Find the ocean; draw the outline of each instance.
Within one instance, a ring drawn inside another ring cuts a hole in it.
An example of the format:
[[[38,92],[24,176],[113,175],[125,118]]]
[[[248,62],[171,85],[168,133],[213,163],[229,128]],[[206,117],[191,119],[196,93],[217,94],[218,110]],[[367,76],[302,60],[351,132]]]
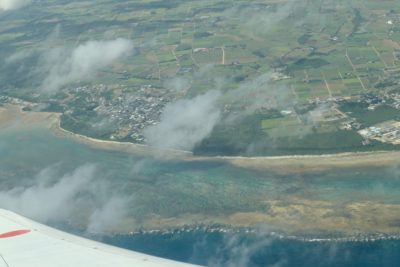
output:
[[[192,231],[193,232],[155,233],[139,234],[97,238],[109,244],[161,257],[213,267],[291,267],[296,266],[331,267],[395,267],[400,265],[400,240],[351,241],[324,241],[314,242],[299,240],[282,239],[266,235],[250,233],[231,233]]]
[[[0,207],[12,210],[41,222],[53,225],[65,225],[73,232],[88,236],[87,231],[95,229],[89,237],[114,245],[162,257],[216,267],[271,266],[400,266],[400,242],[397,238],[400,225],[400,170],[398,166],[376,167],[339,168],[324,172],[285,175],[270,171],[260,171],[236,167],[225,162],[208,160],[192,161],[162,160],[118,152],[104,151],[52,134],[46,127],[39,126],[28,129],[10,128],[0,129]],[[249,222],[257,224],[258,220],[268,226],[257,231],[242,227]],[[81,167],[91,165],[92,171]],[[223,229],[217,225],[230,225]]]

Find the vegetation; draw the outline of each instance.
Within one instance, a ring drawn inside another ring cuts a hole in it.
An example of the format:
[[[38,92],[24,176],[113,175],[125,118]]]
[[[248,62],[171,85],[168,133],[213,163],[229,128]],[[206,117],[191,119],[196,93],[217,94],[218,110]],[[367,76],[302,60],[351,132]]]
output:
[[[146,85],[163,88],[168,82],[177,78],[190,81],[190,87],[182,97],[193,97],[215,88],[217,83],[225,91],[234,90],[266,73],[279,73],[282,77],[269,84],[271,88],[286,87],[292,90],[293,105],[289,109],[294,112],[289,115],[279,114],[287,108],[284,104],[272,108],[279,116],[262,114],[261,110],[230,123],[224,121],[215,127],[211,135],[194,149],[197,154],[256,155],[295,153],[314,153],[391,148],[391,146],[374,144],[363,146],[361,138],[355,130],[345,131],[339,129],[343,119],[327,123],[315,122],[310,126],[307,117],[311,109],[307,108],[310,103],[314,106],[337,99],[350,99],[349,103],[341,105],[340,109],[366,127],[385,120],[399,118],[399,110],[386,106],[378,108],[374,111],[367,111],[368,104],[357,102],[363,94],[381,95],[397,88],[397,82],[387,70],[397,70],[399,63],[395,55],[399,49],[400,31],[398,17],[400,10],[400,3],[387,0],[381,1],[354,1],[350,4],[346,0],[270,1],[185,1],[181,0],[161,1],[119,1],[115,0],[87,1],[68,1],[46,0],[11,13],[1,13],[0,28],[0,79],[2,94],[27,99],[31,101],[51,103],[47,110],[62,111],[65,105],[74,106],[75,112],[62,116],[62,126],[70,130],[96,137],[107,139],[112,131],[112,126],[99,130],[90,124],[101,119],[85,98],[65,101],[71,95],[63,94],[49,96],[38,91],[46,74],[41,67],[43,59],[41,53],[51,47],[66,46],[72,48],[89,40],[125,38],[133,40],[136,52],[110,67],[64,88],[66,90],[84,84],[122,85],[118,90],[136,90]],[[11,54],[24,56],[23,62],[9,59]],[[121,95],[108,92],[108,98]],[[210,64],[213,70],[207,72]]]

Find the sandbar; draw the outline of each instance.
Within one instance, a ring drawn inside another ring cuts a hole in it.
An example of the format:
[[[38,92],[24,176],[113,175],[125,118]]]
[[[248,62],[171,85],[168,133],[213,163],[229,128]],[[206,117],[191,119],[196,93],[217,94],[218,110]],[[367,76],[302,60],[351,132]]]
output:
[[[400,164],[400,151],[383,151],[361,152],[354,152],[335,154],[311,155],[297,155],[257,157],[227,156],[215,156],[211,157],[194,155],[189,151],[185,151],[169,149],[160,149],[146,145],[124,142],[101,140],[74,133],[63,129],[60,124],[61,118],[61,113],[43,112],[28,112],[22,111],[22,106],[10,105],[4,105],[0,110],[0,126],[8,125],[13,123],[20,127],[29,127],[35,125],[42,125],[51,129],[53,133],[59,136],[69,138],[97,149],[115,151],[135,154],[139,156],[145,156],[154,157],[162,159],[169,159],[191,161],[219,161],[228,163],[238,167],[264,171],[274,171],[285,174],[312,172],[320,172],[332,169],[341,168],[364,167],[362,166],[377,167],[396,166]]]

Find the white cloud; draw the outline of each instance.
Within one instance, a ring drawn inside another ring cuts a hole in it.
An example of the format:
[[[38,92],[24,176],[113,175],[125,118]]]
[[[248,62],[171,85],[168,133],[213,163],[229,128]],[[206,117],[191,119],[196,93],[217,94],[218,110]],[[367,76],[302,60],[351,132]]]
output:
[[[230,90],[222,94],[223,89],[212,90],[205,94],[196,97],[192,99],[186,99],[177,101],[166,106],[161,117],[160,123],[156,125],[148,127],[144,132],[148,144],[155,147],[185,150],[191,150],[204,139],[210,135],[215,126],[219,123],[233,123],[244,116],[251,114],[255,111],[262,108],[271,109],[281,109],[292,108],[296,102],[295,96],[291,88],[286,86],[274,86],[271,82],[271,73],[266,73],[243,83],[236,89]],[[235,112],[224,118],[221,115],[221,108],[223,103],[228,104],[235,104],[246,105],[245,109],[239,112]],[[202,79],[206,79],[212,72],[212,66],[208,66],[206,70],[200,70],[203,74],[196,73]],[[224,83],[224,78],[214,79],[214,88],[222,88]],[[181,85],[180,81],[176,84],[171,82],[170,87]]]
[[[56,48],[51,50],[43,55],[44,59],[44,68],[47,73],[42,85],[42,89],[46,92],[53,92],[70,83],[86,78],[95,71],[108,66],[118,59],[131,53],[133,48],[133,45],[131,41],[124,39],[115,39],[117,40],[105,41],[90,41],[77,47],[73,51],[68,51],[63,48]]]
[[[8,209],[17,212],[34,219],[44,222],[66,216],[70,211],[73,206],[73,201],[78,193],[82,192],[94,177],[95,169],[94,165],[84,165],[73,172],[65,175],[55,183],[53,182],[55,174],[53,168],[48,168],[39,173],[36,177],[32,186],[28,187],[19,187],[6,191],[0,191],[0,207]]]
[[[189,89],[191,86],[191,81],[188,79],[180,77],[175,77],[175,78],[168,80],[164,83],[164,87],[170,91],[175,92],[175,93],[186,94]]]
[[[24,50],[17,52],[6,58],[5,61],[6,64],[19,64],[28,58],[32,56],[35,52],[35,50]]]
[[[232,103],[239,102],[243,103],[247,102],[245,114],[250,114],[257,110],[261,108],[272,109],[280,109],[289,107],[293,107],[296,101],[295,96],[291,88],[287,86],[277,86],[272,84],[271,76],[270,72],[259,76],[251,80],[245,82],[240,85],[238,89],[228,92],[227,96],[230,99]]]
[[[269,247],[272,243],[271,239],[261,236],[257,238],[254,242],[250,243],[243,242],[243,241],[239,236],[235,235],[233,236],[225,236],[223,242],[219,248],[219,253],[214,257],[209,262],[208,266],[215,267],[245,267],[251,265],[251,258],[265,247]],[[221,257],[221,253],[226,253],[228,257]],[[280,265],[272,265],[275,266],[284,266],[284,264]]]
[[[127,214],[129,202],[128,199],[121,197],[113,197],[104,204],[104,205],[98,208],[94,211],[90,217],[89,222],[87,229],[89,233],[96,233],[113,230],[117,231],[119,223],[124,220]]]
[[[252,33],[256,35],[260,34],[264,34],[268,33],[273,26],[283,20],[287,18],[293,10],[293,3],[289,3],[279,7],[277,10],[272,12],[268,10],[260,12],[256,12],[246,18],[249,20],[245,23],[245,27]],[[246,10],[249,11],[251,10]]]
[[[43,170],[33,179],[30,185],[16,187],[12,189],[0,191],[0,208],[4,208],[18,213],[43,223],[51,222],[58,222],[62,221],[67,222],[71,221],[73,224],[86,225],[86,229],[90,232],[106,232],[117,231],[120,224],[126,219],[127,212],[131,204],[131,198],[122,194],[114,195],[110,191],[111,185],[98,175],[96,165],[91,164],[87,164],[77,168],[73,172],[60,176],[56,167],[50,167]]]
[[[29,4],[33,1],[30,0],[0,0],[0,10],[12,10],[20,8]]]
[[[185,150],[191,150],[197,144],[205,138],[208,137],[214,127],[219,121],[221,116],[221,112],[217,105],[217,103],[221,95],[219,91],[210,91],[203,95],[200,95],[192,99],[184,99],[167,105],[161,117],[161,120],[159,124],[149,127],[144,131],[148,144],[154,146],[164,148],[171,148]]]
[[[271,30],[275,25],[283,21],[288,18],[291,14],[295,12],[298,5],[298,3],[302,3],[302,1],[294,0],[278,3],[275,7],[273,4],[269,5],[250,4],[243,8],[242,6],[237,7],[237,6],[227,10],[223,13],[227,17],[234,17],[240,22],[240,26],[245,30],[242,32],[252,38],[265,37]]]

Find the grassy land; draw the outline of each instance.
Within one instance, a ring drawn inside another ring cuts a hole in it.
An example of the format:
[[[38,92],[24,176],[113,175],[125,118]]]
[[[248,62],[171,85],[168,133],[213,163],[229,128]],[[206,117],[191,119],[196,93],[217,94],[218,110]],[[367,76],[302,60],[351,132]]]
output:
[[[36,69],[41,62],[40,51],[62,45],[72,48],[89,40],[124,38],[134,40],[135,54],[81,82],[92,84],[120,84],[133,90],[149,84],[160,88],[173,78],[184,78],[193,81],[186,96],[194,96],[215,88],[210,81],[224,79],[224,90],[234,89],[264,73],[279,69],[291,79],[277,82],[270,86],[286,86],[292,88],[294,101],[299,108],[316,99],[323,100],[331,98],[353,98],[367,92],[374,94],[381,93],[375,86],[384,74],[384,68],[397,68],[399,63],[392,53],[399,49],[400,31],[398,18],[400,3],[389,1],[354,1],[350,4],[343,0],[311,0],[294,3],[290,1],[225,1],[221,0],[201,1],[185,1],[181,0],[165,1],[120,1],[112,0],[67,2],[63,1],[47,0],[14,12],[0,14],[0,51],[1,65],[0,80],[4,94],[41,101],[48,100],[44,95],[39,99],[35,96],[44,74]],[[256,154],[270,154],[269,150],[284,151],[319,151],[334,150],[338,143],[338,150],[362,150],[371,148],[360,146],[360,137],[354,132],[343,132],[338,129],[338,124],[327,126],[322,123],[313,124],[313,129],[295,114],[291,116],[268,117],[255,114],[246,120],[236,121],[234,125],[220,124],[214,131],[196,150],[200,153],[252,153],[250,148],[256,144],[263,144]],[[104,138],[110,133],[95,133],[88,123],[98,119],[92,111],[63,116],[63,125],[71,130]],[[343,107],[367,126],[383,120],[398,117],[398,111],[389,109],[380,109],[372,113],[365,112],[366,107]],[[21,64],[7,61],[10,55],[31,50]],[[198,74],[210,64],[215,67],[205,77]],[[61,94],[53,98],[60,100],[66,96]]]

